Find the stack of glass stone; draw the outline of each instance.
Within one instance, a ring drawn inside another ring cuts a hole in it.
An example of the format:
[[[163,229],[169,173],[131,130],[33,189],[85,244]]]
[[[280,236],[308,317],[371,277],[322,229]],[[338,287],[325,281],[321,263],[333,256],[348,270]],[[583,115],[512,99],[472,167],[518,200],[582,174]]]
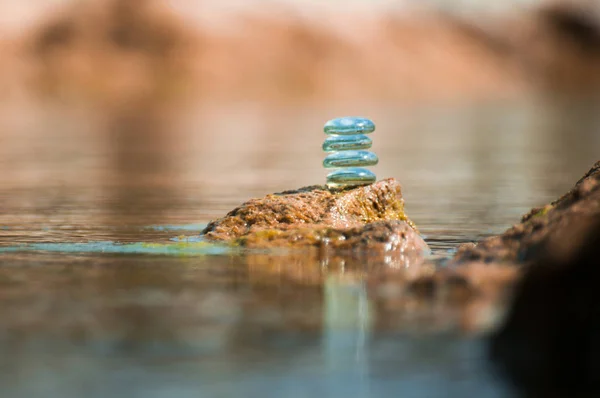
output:
[[[324,125],[324,131],[328,136],[322,146],[323,150],[329,154],[323,161],[323,167],[336,169],[327,175],[327,185],[331,187],[340,187],[362,185],[367,185],[376,181],[376,174],[362,167],[376,165],[379,158],[372,152],[365,150],[371,148],[372,140],[365,135],[375,131],[375,125],[371,120],[360,117],[343,117],[330,120]]]

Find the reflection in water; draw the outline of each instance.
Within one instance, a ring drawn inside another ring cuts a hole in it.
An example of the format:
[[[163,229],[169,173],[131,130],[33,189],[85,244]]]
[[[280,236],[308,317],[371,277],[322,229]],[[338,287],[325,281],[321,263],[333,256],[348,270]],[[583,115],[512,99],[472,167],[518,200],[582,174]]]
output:
[[[488,105],[399,109],[389,104],[280,105],[263,108],[255,104],[222,107],[204,104],[166,111],[144,106],[115,110],[45,104],[23,113],[3,111],[0,116],[0,249],[0,326],[0,382],[6,397],[198,396],[200,390],[210,396],[385,396],[390,395],[439,397],[454,396],[502,397],[508,394],[486,374],[478,334],[494,326],[501,316],[507,282],[515,272],[502,269],[472,292],[462,278],[431,279],[434,265],[417,263],[406,266],[406,259],[368,254],[355,259],[329,255],[232,252],[154,252],[139,242],[171,244],[174,235],[194,236],[202,227],[175,230],[167,226],[204,223],[224,213],[250,197],[324,181],[321,147],[323,122],[336,115],[363,114],[378,123],[373,149],[381,158],[374,170],[381,178],[396,176],[402,184],[408,213],[427,238],[437,256],[444,256],[459,243],[504,230],[530,207],[547,202],[568,189],[595,160],[599,137],[592,128],[599,122],[591,109],[549,104]],[[17,244],[37,244],[36,251],[7,252]],[[73,244],[85,244],[86,250],[66,253]],[[139,247],[143,248],[126,253],[108,247]],[[100,242],[108,242],[105,253],[97,253]]]
[[[117,217],[130,224],[137,218],[141,209],[146,220],[150,219],[152,223],[160,224],[163,219],[163,214],[178,206],[180,196],[176,190],[183,185],[178,180],[179,175],[174,167],[178,154],[178,138],[176,132],[170,131],[168,113],[162,113],[151,106],[122,108],[110,114],[107,122],[105,142],[110,156],[105,179],[110,197],[106,201],[110,209],[110,218]],[[159,199],[153,193],[157,191],[162,192]]]
[[[339,369],[345,368],[348,364],[352,364],[353,372],[359,387],[355,393],[360,396],[365,396],[369,392],[368,377],[369,370],[368,361],[368,344],[372,323],[370,305],[367,295],[366,284],[360,280],[356,281],[346,280],[337,275],[328,276],[324,283],[325,302],[324,307],[324,352],[329,373],[334,373]]]
[[[266,272],[248,267],[251,256],[209,256],[205,257],[124,256],[15,253],[4,256],[6,266],[0,267],[1,303],[0,365],[5,369],[0,379],[6,390],[18,396],[38,396],[44,388],[47,396],[78,396],[76,385],[92,381],[93,396],[145,395],[156,389],[161,397],[170,391],[180,397],[202,391],[209,395],[251,393],[278,397],[284,391],[304,397],[307,391],[316,391],[327,396],[379,396],[395,392],[416,396],[425,391],[432,397],[446,396],[448,388],[460,391],[476,391],[483,396],[499,396],[500,390],[476,366],[482,359],[478,340],[455,336],[439,339],[433,334],[412,334],[410,324],[382,333],[373,327],[380,323],[375,298],[367,283],[367,274],[359,272],[323,271],[320,278],[302,279],[285,271],[287,256],[279,256],[282,272]],[[59,376],[64,385],[45,385],[44,380],[55,381]],[[22,377],[38,382],[24,383]]]

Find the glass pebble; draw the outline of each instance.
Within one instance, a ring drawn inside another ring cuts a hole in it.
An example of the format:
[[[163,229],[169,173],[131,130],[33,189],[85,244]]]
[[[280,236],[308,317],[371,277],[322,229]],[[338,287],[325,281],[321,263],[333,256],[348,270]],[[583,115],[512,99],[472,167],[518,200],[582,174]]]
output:
[[[376,175],[369,170],[362,168],[357,168],[353,167],[351,168],[344,168],[333,171],[327,175],[327,183],[329,186],[336,187],[356,185],[367,185],[376,182]]]
[[[335,152],[329,155],[324,159],[323,164],[324,168],[343,167],[366,166],[376,165],[378,162],[378,157],[374,153],[367,151],[353,151],[345,151]]]
[[[324,152],[333,152],[347,150],[355,150],[366,149],[371,148],[372,144],[372,140],[368,137],[359,133],[358,135],[342,136],[332,135],[326,138],[324,142],[322,147]]]
[[[329,135],[322,146],[323,150],[329,154],[323,161],[324,168],[338,168],[328,174],[326,179],[328,186],[333,187],[367,185],[377,181],[374,173],[361,167],[376,165],[379,158],[372,152],[364,150],[372,147],[372,140],[364,135],[375,131],[375,125],[371,120],[361,117],[343,117],[330,120],[324,126],[325,133]]]
[[[375,125],[371,120],[361,117],[342,117],[327,121],[324,127],[324,132],[329,135],[345,135],[368,134],[375,130]]]

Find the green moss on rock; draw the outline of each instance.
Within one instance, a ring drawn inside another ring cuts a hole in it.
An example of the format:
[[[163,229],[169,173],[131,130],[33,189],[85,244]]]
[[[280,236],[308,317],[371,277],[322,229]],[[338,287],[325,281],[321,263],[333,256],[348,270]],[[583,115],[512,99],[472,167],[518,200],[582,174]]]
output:
[[[423,248],[428,247],[418,234],[415,226],[405,214],[400,184],[394,179],[386,179],[370,185],[347,188],[329,188],[325,186],[310,186],[296,190],[267,195],[263,198],[250,200],[230,212],[224,217],[211,222],[202,232],[208,240],[223,241],[247,247],[289,247],[293,246],[346,247],[354,238],[354,243],[366,240],[368,235],[382,246],[391,242],[402,242],[409,239],[414,241],[408,246]],[[369,246],[367,242],[361,246]]]

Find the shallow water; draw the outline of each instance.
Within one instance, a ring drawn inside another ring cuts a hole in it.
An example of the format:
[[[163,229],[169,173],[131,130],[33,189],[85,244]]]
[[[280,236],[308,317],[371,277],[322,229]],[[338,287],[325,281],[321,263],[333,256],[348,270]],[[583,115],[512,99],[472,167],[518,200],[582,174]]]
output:
[[[340,260],[335,265],[300,255],[239,252],[200,243],[187,246],[173,240],[195,237],[202,226],[252,196],[323,182],[327,171],[321,168],[322,123],[334,116],[357,114],[376,120],[373,149],[381,161],[373,169],[379,178],[396,177],[402,183],[407,211],[438,256],[448,256],[458,244],[503,231],[532,206],[544,204],[566,191],[597,160],[600,141],[595,107],[570,104],[527,102],[400,107],[387,104],[271,105],[241,104],[224,106],[193,104],[173,110],[131,106],[127,109],[91,108],[74,104],[32,104],[0,108],[0,378],[3,397],[77,397],[298,396],[503,397],[511,394],[489,371],[485,355],[485,333],[492,324],[488,309],[455,307],[443,302],[422,303],[383,294],[375,277],[383,272],[410,273],[411,269],[383,270],[369,264]]]

